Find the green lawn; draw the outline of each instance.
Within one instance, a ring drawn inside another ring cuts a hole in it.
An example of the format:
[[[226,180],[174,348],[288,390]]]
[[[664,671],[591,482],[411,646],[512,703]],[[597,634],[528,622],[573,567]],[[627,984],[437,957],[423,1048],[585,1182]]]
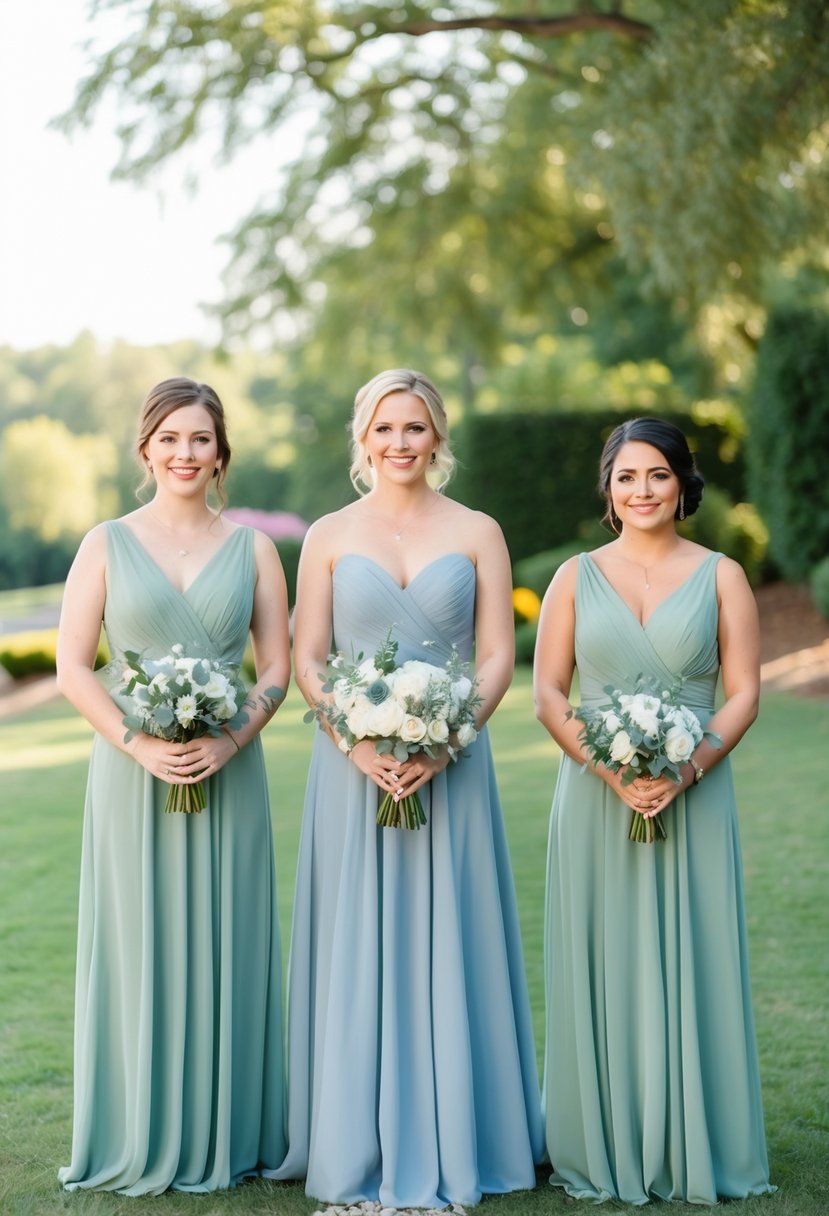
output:
[[[4,1216],[40,1216],[44,1213],[158,1213],[251,1213],[308,1214],[315,1208],[298,1187],[254,1182],[231,1192],[209,1196],[168,1195],[161,1199],[129,1199],[107,1194],[65,1194],[57,1187],[56,1170],[68,1157],[71,1128],[71,1061],[74,946],[81,817],[90,730],[63,702],[0,724],[1,835],[0,864],[0,1213]],[[768,696],[759,720],[734,755],[741,809],[755,999],[773,1180],[780,1188],[776,1195],[740,1204],[740,1216],[823,1216],[829,1209],[829,1097],[826,1048],[829,1043],[829,919],[827,915],[829,822],[825,782],[829,703]],[[542,929],[547,816],[557,762],[555,749],[533,718],[528,673],[522,670],[491,726],[520,902],[531,993],[539,1042],[543,1018]],[[287,942],[301,803],[310,736],[295,689],[265,737],[273,801],[283,938]],[[494,1216],[574,1210],[561,1193],[543,1185],[534,1192],[486,1200],[482,1209]],[[671,1212],[693,1211],[685,1205],[671,1205]]]

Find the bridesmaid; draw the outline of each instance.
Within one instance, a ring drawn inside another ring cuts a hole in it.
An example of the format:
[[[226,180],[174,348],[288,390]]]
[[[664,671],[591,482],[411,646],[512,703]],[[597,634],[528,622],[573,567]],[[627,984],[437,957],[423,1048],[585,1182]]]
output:
[[[182,377],[155,385],[143,402],[137,445],[138,462],[156,487],[150,502],[120,519],[98,526],[85,536],[67,580],[59,630],[58,686],[95,729],[84,817],[76,984],[74,1132],[71,1163],[59,1172],[64,1187],[119,1191],[131,1195],[224,1189],[282,1159],[284,1151],[280,956],[271,827],[260,731],[267,723],[290,676],[286,585],[276,549],[266,536],[230,523],[207,502],[212,486],[220,498],[230,459],[223,407],[213,388]],[[124,701],[92,672],[102,621],[114,660],[131,650],[159,659],[180,644],[184,655],[240,664],[250,636],[257,673],[246,726],[175,744],[142,732],[125,741]],[[164,813],[168,789],[201,781],[206,787],[207,807],[198,814]]]
[[[616,540],[562,565],[544,598],[536,651],[535,690],[538,716],[563,751],[550,822],[546,924],[547,1030],[545,1089],[547,1144],[556,1182],[574,1197],[642,1204],[653,1198],[706,1204],[770,1192],[749,982],[739,837],[729,754],[758,714],[759,634],[756,606],[743,571],[735,562],[679,536],[675,522],[696,511],[704,488],[683,434],[671,422],[638,418],[615,428],[603,448],[599,483]],[[681,700],[723,741],[719,748],[704,739],[682,767],[679,786],[664,777],[622,784],[622,775],[588,761],[567,696],[577,667],[583,704],[603,705],[607,684],[632,693],[639,673],[651,674],[665,689],[681,681]],[[627,839],[631,813],[661,818],[668,837],[648,846]],[[725,702],[715,711],[715,689],[721,673]]]
[[[413,658],[443,666],[455,645],[464,660],[474,656],[482,703],[478,712],[479,737],[456,763],[418,753],[402,764],[363,740],[346,756],[328,732],[317,729],[307,788],[298,866],[289,979],[289,1154],[276,1177],[307,1178],[307,1193],[330,1202],[379,1202],[386,1207],[440,1207],[535,1185],[534,1163],[543,1153],[537,1071],[512,876],[485,722],[502,699],[513,673],[513,630],[510,565],[502,534],[494,520],[445,497],[440,491],[454,467],[442,398],[426,376],[404,369],[382,372],[358,392],[352,422],[352,478],[361,496],[343,509],[317,521],[308,533],[299,568],[294,654],[297,684],[312,707],[324,694],[319,676],[331,648],[371,656],[393,629],[400,663]],[[419,793],[428,823],[418,831],[376,826],[381,795]]]

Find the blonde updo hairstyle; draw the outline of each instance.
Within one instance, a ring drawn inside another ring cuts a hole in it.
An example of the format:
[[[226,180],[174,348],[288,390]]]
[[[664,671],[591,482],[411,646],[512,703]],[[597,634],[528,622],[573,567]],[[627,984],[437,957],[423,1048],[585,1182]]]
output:
[[[138,488],[138,493],[150,483],[150,469],[146,454],[147,442],[169,415],[179,408],[199,404],[210,414],[215,429],[220,466],[214,473],[216,492],[222,506],[226,505],[224,485],[231,457],[231,451],[228,440],[224,408],[216,391],[210,386],[185,377],[173,377],[159,383],[149,390],[143,401],[140,413],[136,443],[136,454],[145,479]]]
[[[410,369],[391,369],[379,373],[359,389],[356,395],[351,424],[351,445],[352,461],[349,472],[352,483],[359,494],[364,494],[374,486],[374,477],[365,443],[366,436],[378,405],[389,393],[408,392],[420,398],[426,406],[437,441],[434,451],[434,463],[430,466],[429,479],[435,489],[439,491],[448,483],[454,471],[456,462],[449,445],[447,414],[441,395],[432,382],[423,374]]]

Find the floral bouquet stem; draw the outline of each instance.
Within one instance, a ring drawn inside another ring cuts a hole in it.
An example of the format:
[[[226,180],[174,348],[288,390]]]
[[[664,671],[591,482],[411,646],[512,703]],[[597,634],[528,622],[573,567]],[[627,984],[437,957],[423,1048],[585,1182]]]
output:
[[[390,827],[397,827],[417,830],[427,822],[417,792],[401,798],[397,803],[391,793],[386,794],[379,808],[376,821],[379,826]]]
[[[200,781],[194,784],[186,785],[169,785],[165,806],[165,812],[199,813],[205,809],[207,801],[203,782]]]
[[[658,840],[664,840],[668,837],[660,815],[648,819],[634,810],[632,816],[628,836],[629,841],[651,844]]]

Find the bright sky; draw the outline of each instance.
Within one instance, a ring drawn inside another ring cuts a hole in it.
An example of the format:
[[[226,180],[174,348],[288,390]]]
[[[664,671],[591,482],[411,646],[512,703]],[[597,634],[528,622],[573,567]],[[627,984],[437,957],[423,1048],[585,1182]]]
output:
[[[46,343],[65,344],[87,328],[103,341],[121,337],[139,345],[191,337],[211,342],[218,335],[215,323],[204,316],[199,304],[222,299],[221,272],[228,254],[216,239],[231,228],[273,184],[275,164],[260,148],[222,171],[206,163],[200,171],[199,191],[193,196],[182,187],[183,167],[173,165],[146,186],[110,182],[109,175],[118,155],[113,106],[103,109],[93,128],[67,137],[46,127],[50,119],[68,107],[87,64],[81,43],[90,35],[86,0],[0,0],[0,345],[28,348]]]

